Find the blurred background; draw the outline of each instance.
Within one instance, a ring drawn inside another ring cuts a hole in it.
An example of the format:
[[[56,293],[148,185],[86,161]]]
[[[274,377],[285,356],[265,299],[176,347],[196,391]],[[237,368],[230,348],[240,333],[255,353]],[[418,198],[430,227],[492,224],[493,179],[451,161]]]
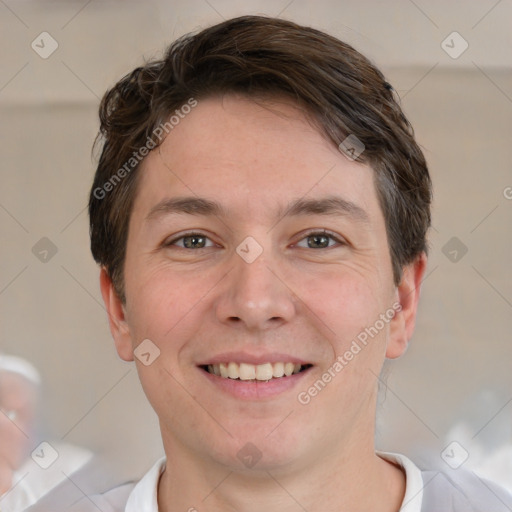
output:
[[[29,440],[35,453],[67,445],[95,453],[108,462],[113,483],[141,476],[163,452],[156,417],[142,393],[134,365],[120,361],[115,352],[99,290],[98,270],[90,254],[86,205],[95,167],[90,151],[98,128],[97,106],[104,91],[146,58],[158,57],[167,44],[181,35],[234,16],[251,13],[279,16],[326,31],[353,45],[380,67],[398,93],[430,165],[435,195],[429,264],[416,331],[407,355],[385,367],[378,417],[378,449],[408,454],[418,465],[452,471],[462,467],[512,487],[512,179],[512,0],[483,0],[476,2],[430,0],[359,1],[297,0],[252,1],[216,0],[86,1],[0,0],[0,158],[0,352],[25,358],[37,368],[41,381],[41,429]]]

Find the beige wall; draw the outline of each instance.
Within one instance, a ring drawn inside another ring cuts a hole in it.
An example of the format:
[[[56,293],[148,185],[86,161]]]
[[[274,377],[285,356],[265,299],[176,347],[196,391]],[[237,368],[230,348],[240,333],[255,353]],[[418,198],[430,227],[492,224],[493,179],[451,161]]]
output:
[[[458,440],[470,453],[469,464],[480,467],[500,447],[512,442],[512,400],[512,278],[510,269],[512,250],[512,202],[503,194],[512,184],[512,103],[511,38],[512,4],[489,2],[308,2],[296,0],[282,13],[285,17],[329,30],[372,57],[403,97],[403,104],[429,162],[435,186],[434,225],[431,235],[430,273],[424,283],[421,310],[414,339],[406,356],[389,365],[388,390],[379,415],[379,448],[401,451],[442,467],[440,453],[451,440]],[[49,439],[61,439],[90,448],[114,460],[120,476],[139,476],[160,452],[157,422],[140,389],[134,366],[119,361],[114,351],[98,286],[98,271],[88,250],[88,228],[85,205],[94,170],[90,150],[97,128],[97,100],[108,85],[179,34],[222,19],[206,2],[92,2],[79,11],[85,2],[13,1],[0,6],[2,57],[0,81],[0,145],[1,149],[0,228],[2,244],[0,274],[0,350],[25,357],[38,366],[44,380],[43,412]],[[245,12],[279,13],[288,2],[247,2],[244,9],[229,0],[209,1],[225,18]],[[469,49],[457,59],[450,58],[439,45],[455,29],[469,41]],[[44,61],[29,46],[40,32],[47,31],[59,42],[58,50]],[[31,248],[43,237],[48,237],[59,250],[46,264],[36,259]],[[450,262],[442,248],[454,235],[468,247],[468,253],[457,263]]]

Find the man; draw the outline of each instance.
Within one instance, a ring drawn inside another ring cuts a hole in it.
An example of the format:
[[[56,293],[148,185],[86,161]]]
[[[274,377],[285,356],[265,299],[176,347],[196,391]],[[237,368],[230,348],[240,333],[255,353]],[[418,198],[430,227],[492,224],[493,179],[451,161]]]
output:
[[[73,510],[144,512],[191,511],[306,511],[332,510],[415,511],[510,510],[512,502],[506,493],[462,470],[452,475],[421,471],[402,455],[374,452],[374,425],[378,377],[385,358],[397,358],[404,352],[413,333],[421,283],[426,267],[426,235],[430,222],[431,183],[425,160],[390,85],[373,65],[353,48],[321,32],[278,19],[248,16],[228,21],[173,43],[164,58],[134,70],[104,96],[100,110],[102,150],[89,202],[92,253],[101,267],[100,285],[118,355],[136,364],[143,389],[158,416],[166,455],[142,480],[81,501]]]

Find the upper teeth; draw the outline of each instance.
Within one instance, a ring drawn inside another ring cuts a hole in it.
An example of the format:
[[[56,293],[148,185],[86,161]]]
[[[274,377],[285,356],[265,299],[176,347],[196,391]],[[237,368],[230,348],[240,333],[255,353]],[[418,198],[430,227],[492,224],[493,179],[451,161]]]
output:
[[[266,363],[258,365],[254,365],[245,363],[228,362],[230,363],[224,363],[209,365],[207,366],[209,373],[225,378],[245,380],[256,380],[267,381],[273,378],[277,378],[285,376],[289,376],[300,371],[302,365],[289,362]]]

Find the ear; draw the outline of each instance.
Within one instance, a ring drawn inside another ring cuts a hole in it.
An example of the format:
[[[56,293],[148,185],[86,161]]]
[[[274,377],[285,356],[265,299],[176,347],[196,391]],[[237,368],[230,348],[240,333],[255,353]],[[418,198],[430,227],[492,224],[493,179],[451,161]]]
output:
[[[406,350],[414,330],[419,299],[421,283],[427,266],[427,257],[425,253],[421,253],[414,262],[404,267],[401,281],[396,291],[396,298],[401,306],[393,318],[390,323],[390,334],[386,352],[386,357],[392,359],[400,357]]]
[[[133,361],[134,359],[130,330],[125,317],[125,309],[114,288],[112,281],[104,267],[102,266],[100,274],[100,286],[103,299],[108,314],[111,333],[114,339],[117,352],[120,358],[126,361]]]

